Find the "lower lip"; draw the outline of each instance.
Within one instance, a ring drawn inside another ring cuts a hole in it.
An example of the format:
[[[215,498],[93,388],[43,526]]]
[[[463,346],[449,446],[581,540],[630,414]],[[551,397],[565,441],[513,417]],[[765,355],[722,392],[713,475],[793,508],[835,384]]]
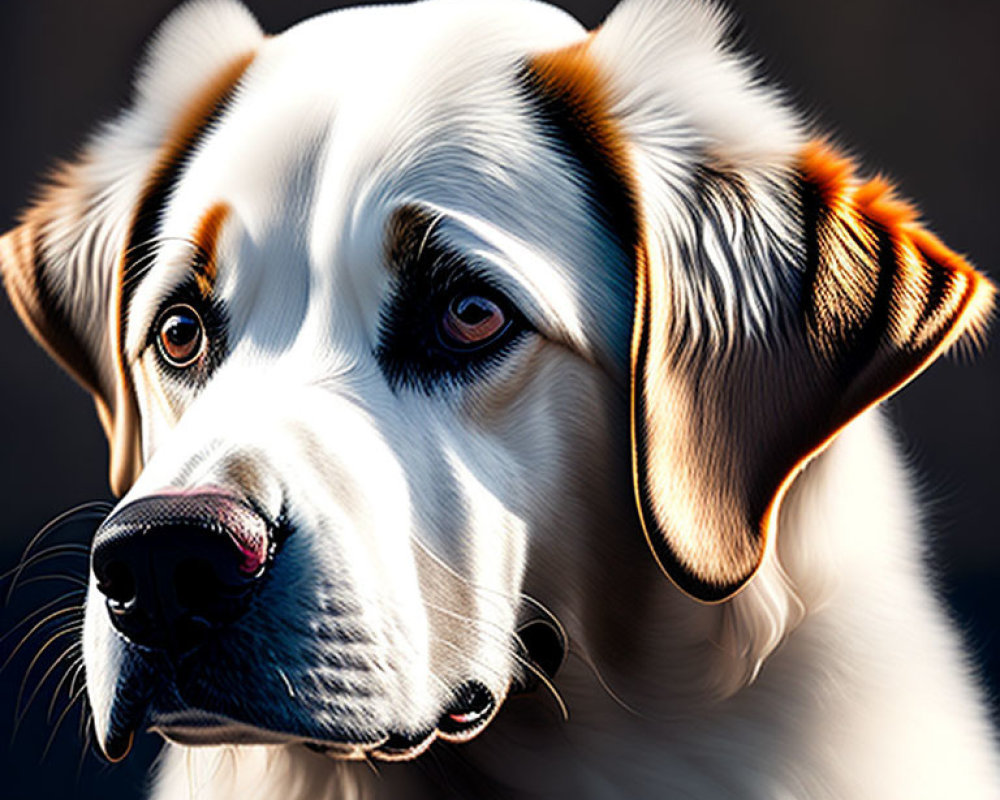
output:
[[[154,724],[149,728],[150,732],[157,733],[173,743],[186,746],[205,746],[222,744],[243,745],[266,745],[289,744],[290,737],[240,725],[218,725],[202,727],[181,726],[173,725],[167,726]]]

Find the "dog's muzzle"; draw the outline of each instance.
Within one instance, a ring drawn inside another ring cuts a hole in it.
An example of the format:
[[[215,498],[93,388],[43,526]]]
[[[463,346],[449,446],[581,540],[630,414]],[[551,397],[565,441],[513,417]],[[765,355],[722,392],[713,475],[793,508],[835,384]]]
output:
[[[114,627],[136,645],[177,655],[190,651],[242,615],[267,566],[271,539],[267,522],[244,502],[220,491],[195,494],[160,495],[140,499],[110,516],[96,533],[92,553],[92,568]]]
[[[216,660],[221,648],[246,646],[246,619],[241,619],[262,587],[287,533],[238,496],[213,488],[193,493],[165,493],[138,499],[115,512],[97,529],[92,550],[92,570],[114,629],[128,640],[100,743],[111,761],[124,757],[144,719],[168,740],[186,745],[295,742],[336,758],[415,759],[437,738],[459,743],[473,738],[489,725],[504,697],[472,676],[455,686],[431,723],[413,730],[400,719],[356,729],[320,721],[296,700],[289,680],[279,668],[276,672],[285,682],[276,696],[273,669],[257,675],[257,696],[266,698],[259,707],[219,691]],[[514,639],[518,660],[526,670],[507,687],[513,693],[534,691],[539,681],[550,681],[566,656],[566,639],[560,625],[539,606],[521,613]],[[254,663],[239,663],[236,667],[256,675]],[[355,694],[360,705],[368,702],[364,687]]]

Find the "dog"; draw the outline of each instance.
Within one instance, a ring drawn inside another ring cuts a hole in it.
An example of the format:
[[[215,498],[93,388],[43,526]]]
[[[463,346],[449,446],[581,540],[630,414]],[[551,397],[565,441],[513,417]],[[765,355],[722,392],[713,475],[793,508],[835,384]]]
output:
[[[111,485],[120,500],[94,534],[82,642],[97,743],[111,761],[124,758],[142,729],[167,740],[152,789],[153,798],[905,798],[1000,797],[1000,768],[983,696],[921,563],[918,504],[880,404],[951,347],[983,339],[995,292],[988,280],[931,234],[884,180],[871,180],[806,124],[731,46],[725,14],[704,0],[625,0],[594,33],[557,8],[530,0],[439,0],[325,13],[270,38],[235,0],[196,0],[161,26],[138,72],[134,101],[59,172],[0,245],[4,287],[29,332],[92,394],[111,448]]]

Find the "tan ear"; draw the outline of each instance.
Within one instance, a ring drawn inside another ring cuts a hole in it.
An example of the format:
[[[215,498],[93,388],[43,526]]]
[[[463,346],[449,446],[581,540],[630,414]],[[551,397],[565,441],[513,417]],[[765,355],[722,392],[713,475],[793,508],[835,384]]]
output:
[[[632,422],[634,474],[637,502],[649,542],[666,573],[686,592],[708,603],[731,597],[752,577],[773,541],[779,505],[794,476],[856,416],[901,388],[965,332],[981,333],[990,312],[994,291],[989,282],[917,224],[913,210],[896,200],[884,181],[858,182],[849,163],[821,144],[812,144],[803,152],[796,181],[800,194],[790,211],[799,215],[803,262],[796,273],[796,289],[772,311],[767,338],[745,335],[718,347],[703,339],[692,343],[690,330],[678,325],[677,293],[664,284],[672,273],[661,265],[640,263],[632,347]]]
[[[61,266],[51,263],[60,256],[48,252],[47,239],[51,238],[56,221],[46,218],[51,213],[73,214],[74,210],[68,202],[73,194],[63,176],[63,184],[52,186],[47,201],[35,206],[20,225],[0,238],[0,273],[12,305],[25,326],[38,343],[76,380],[93,395],[98,415],[109,441],[110,453],[110,485],[116,494],[123,494],[137,476],[140,466],[138,419],[133,395],[121,371],[114,368],[109,349],[100,346],[107,335],[106,309],[102,316],[85,320],[89,330],[81,330],[79,318],[75,322],[65,296],[67,287],[54,285]],[[70,218],[62,222],[66,228],[73,228]]]
[[[0,238],[0,274],[12,305],[26,328],[50,355],[79,382],[91,391],[96,392],[99,384],[97,371],[91,357],[80,345],[68,322],[54,298],[52,290],[48,284],[42,264],[42,232],[34,221],[26,221]]]

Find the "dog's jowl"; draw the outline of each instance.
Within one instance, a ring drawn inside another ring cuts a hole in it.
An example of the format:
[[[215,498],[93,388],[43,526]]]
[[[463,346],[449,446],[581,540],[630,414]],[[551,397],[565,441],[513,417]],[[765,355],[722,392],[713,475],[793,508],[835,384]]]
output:
[[[994,291],[983,276],[927,231],[887,183],[865,179],[734,53],[723,12],[702,0],[626,0],[592,33],[557,8],[528,0],[443,0],[331,12],[269,37],[235,0],[198,0],[163,22],[138,70],[132,103],[59,172],[0,245],[4,285],[25,326],[92,393],[111,448],[111,484],[119,499],[92,539],[82,647],[96,742],[115,761],[149,730],[165,739],[154,798],[898,798],[1000,798],[1000,769],[981,693],[921,567],[917,504],[880,405],[953,345],[983,337]]]

